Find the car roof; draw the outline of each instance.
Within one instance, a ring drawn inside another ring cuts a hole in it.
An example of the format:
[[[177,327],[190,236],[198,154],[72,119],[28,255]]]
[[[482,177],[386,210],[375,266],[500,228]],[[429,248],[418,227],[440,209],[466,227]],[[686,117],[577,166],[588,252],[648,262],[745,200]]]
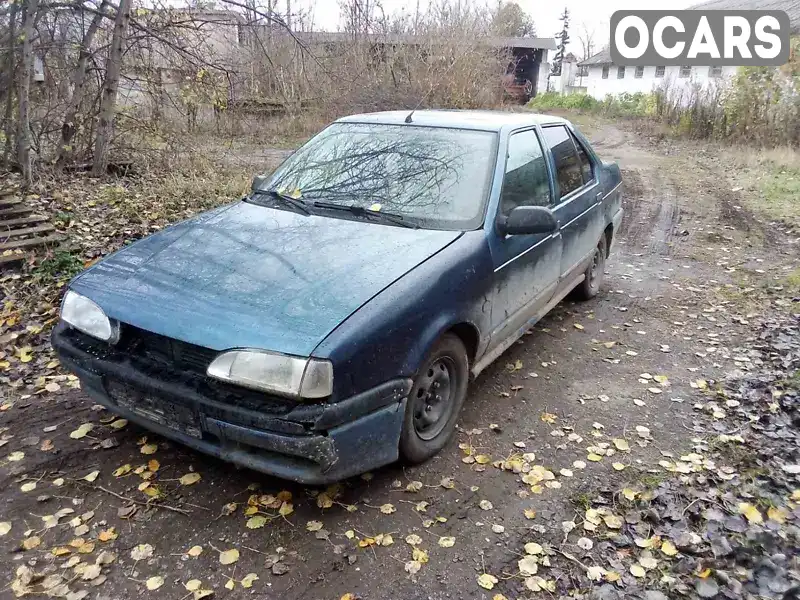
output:
[[[505,128],[511,129],[538,124],[553,123],[568,123],[564,118],[530,112],[521,112],[479,110],[426,109],[413,111],[412,124],[417,126],[461,128],[488,131],[499,131]],[[411,109],[399,111],[390,111],[356,114],[340,118],[335,122],[389,124],[404,124]]]

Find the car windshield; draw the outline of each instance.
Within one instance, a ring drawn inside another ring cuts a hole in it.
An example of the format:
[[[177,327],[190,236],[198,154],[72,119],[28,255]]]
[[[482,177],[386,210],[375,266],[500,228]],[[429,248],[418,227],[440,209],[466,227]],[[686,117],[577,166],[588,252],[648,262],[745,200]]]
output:
[[[312,206],[316,200],[323,204],[361,208],[396,216],[421,227],[456,230],[473,229],[482,224],[490,177],[495,161],[496,134],[492,132],[447,128],[357,123],[334,123],[316,136],[283,163],[263,188],[301,199]]]

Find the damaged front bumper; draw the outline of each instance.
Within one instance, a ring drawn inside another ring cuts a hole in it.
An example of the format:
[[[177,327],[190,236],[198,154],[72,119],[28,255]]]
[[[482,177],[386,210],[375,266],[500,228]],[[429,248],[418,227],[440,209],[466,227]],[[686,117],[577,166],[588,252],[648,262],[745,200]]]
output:
[[[115,413],[159,434],[211,455],[258,471],[307,484],[324,484],[340,480],[395,461],[398,457],[398,446],[407,396],[412,384],[410,379],[398,378],[337,403],[301,403],[245,390],[195,374],[170,369],[166,366],[154,367],[59,323],[53,331],[52,343],[63,365],[79,377],[83,389],[90,398]]]

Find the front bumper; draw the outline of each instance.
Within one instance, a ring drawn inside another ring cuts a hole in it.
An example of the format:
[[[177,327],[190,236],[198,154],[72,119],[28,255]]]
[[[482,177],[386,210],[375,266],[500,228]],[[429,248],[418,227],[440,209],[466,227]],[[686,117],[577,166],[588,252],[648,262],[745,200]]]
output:
[[[84,391],[91,399],[117,414],[159,434],[216,457],[265,473],[307,484],[324,484],[340,480],[395,461],[398,457],[398,446],[407,396],[412,380],[399,378],[337,403],[305,403],[284,401],[264,395],[263,408],[258,405],[258,393],[250,394],[247,403],[232,394],[227,402],[225,391],[233,386],[221,385],[198,375],[161,368],[157,369],[99,342],[88,343],[84,336],[59,322],[52,334],[52,343],[63,365],[79,377]]]

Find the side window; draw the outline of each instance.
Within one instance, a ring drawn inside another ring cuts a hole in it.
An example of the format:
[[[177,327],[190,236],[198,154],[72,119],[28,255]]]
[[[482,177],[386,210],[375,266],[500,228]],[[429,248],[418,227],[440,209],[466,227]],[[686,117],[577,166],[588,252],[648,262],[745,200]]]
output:
[[[553,154],[560,191],[562,198],[583,185],[583,179],[581,163],[569,133],[564,126],[551,126],[543,128],[545,142],[550,148]]]
[[[575,144],[581,166],[581,170],[583,178],[583,183],[589,183],[594,177],[591,160],[581,142],[570,132],[570,136]]]
[[[508,153],[500,201],[500,209],[503,214],[507,214],[513,208],[524,205],[547,206],[551,203],[549,180],[546,162],[540,143],[534,131],[530,130],[514,134],[509,139]]]

